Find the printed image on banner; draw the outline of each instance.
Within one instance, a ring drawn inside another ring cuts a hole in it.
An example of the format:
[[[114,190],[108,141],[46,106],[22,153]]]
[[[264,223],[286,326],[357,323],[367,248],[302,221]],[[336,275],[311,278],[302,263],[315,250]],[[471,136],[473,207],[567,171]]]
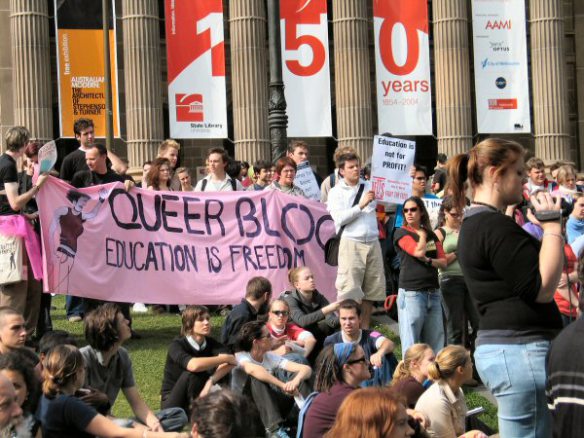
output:
[[[225,51],[224,47],[223,0],[187,1],[165,0],[168,71],[170,133],[173,138],[224,138],[228,136],[225,70]]]
[[[57,54],[59,110],[60,137],[74,137],[73,124],[78,118],[91,118],[95,124],[95,137],[105,137],[105,106],[104,51],[101,1],[67,0],[54,0]],[[119,113],[116,42],[115,13],[115,2],[111,1],[110,31],[109,35],[112,90],[113,102],[112,106],[113,114],[114,137],[119,137]]]
[[[292,137],[324,137],[332,135],[331,97],[330,86],[329,51],[327,17],[327,0],[280,0],[282,69],[288,119],[288,135]]]
[[[333,220],[323,204],[273,191],[199,193],[181,192],[157,192],[135,188],[127,192],[120,182],[77,190],[60,179],[49,177],[37,199],[40,215],[43,255],[44,291],[119,302],[142,302],[164,304],[236,304],[244,297],[246,283],[253,277],[264,276],[273,284],[274,295],[289,289],[288,270],[297,266],[309,266],[314,272],[318,290],[334,302],[336,298],[335,282],[337,269],[324,263],[324,245],[335,232]]]
[[[429,135],[433,134],[431,92],[427,1],[423,0],[373,0],[377,100],[379,132],[390,132],[395,135]]]
[[[527,53],[525,4],[523,0],[472,0],[473,24],[474,63],[477,117],[478,133],[531,133]]]
[[[402,204],[407,198],[411,196],[412,188],[412,179],[410,175],[410,170],[414,163],[415,153],[416,147],[415,142],[407,140],[382,136],[375,136],[373,142],[373,150],[372,159],[371,178],[375,195],[375,199],[383,203],[393,203]]]

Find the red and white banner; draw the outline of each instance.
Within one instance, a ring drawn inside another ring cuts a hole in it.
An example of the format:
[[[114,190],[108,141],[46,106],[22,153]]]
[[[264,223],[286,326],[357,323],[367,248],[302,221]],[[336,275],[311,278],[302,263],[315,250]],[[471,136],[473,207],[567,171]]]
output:
[[[287,271],[295,266],[308,266],[314,272],[318,290],[332,301],[336,299],[335,281],[337,268],[324,263],[324,245],[335,232],[333,220],[322,203],[287,195],[276,191],[196,193],[188,192],[157,192],[135,188],[127,192],[120,183],[77,189],[51,176],[37,197],[42,228],[44,291],[119,302],[140,302],[164,304],[236,304],[244,296],[246,283],[255,276],[264,276],[271,281],[275,296],[290,288]]]
[[[292,137],[324,137],[332,135],[331,99],[327,15],[327,0],[280,0],[281,34],[282,67],[288,118],[288,135]]]
[[[477,117],[477,128],[479,133],[531,133],[528,68],[527,57],[525,1],[521,0],[472,0],[473,22],[474,63]]]
[[[166,20],[166,40],[167,44],[170,130],[171,138],[227,138],[227,117],[223,15],[223,0],[199,0],[195,1],[177,0],[165,0]]]
[[[374,0],[373,12],[374,22],[377,103],[379,133],[388,132],[394,135],[429,135],[433,134],[432,117],[427,0]]]

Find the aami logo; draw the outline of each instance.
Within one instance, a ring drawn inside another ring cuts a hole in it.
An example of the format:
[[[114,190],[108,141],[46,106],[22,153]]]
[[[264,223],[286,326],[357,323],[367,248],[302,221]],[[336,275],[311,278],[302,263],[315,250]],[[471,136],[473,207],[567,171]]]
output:
[[[200,122],[204,121],[203,95],[199,94],[175,94],[176,110],[176,118],[178,122]]]
[[[496,79],[495,83],[498,89],[503,89],[506,87],[507,83],[505,78],[504,77],[500,77]]]
[[[485,28],[487,30],[511,30],[512,26],[512,22],[509,18],[509,20],[500,20],[490,21],[492,20],[487,21]]]

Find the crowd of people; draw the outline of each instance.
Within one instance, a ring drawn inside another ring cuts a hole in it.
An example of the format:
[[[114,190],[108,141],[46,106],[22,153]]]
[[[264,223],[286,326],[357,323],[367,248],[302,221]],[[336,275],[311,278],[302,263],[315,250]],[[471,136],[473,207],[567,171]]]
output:
[[[579,284],[584,270],[584,187],[571,163],[557,163],[548,169],[536,156],[525,161],[526,151],[516,142],[493,138],[482,141],[467,153],[450,158],[439,153],[435,170],[417,164],[411,169],[412,193],[400,206],[377,203],[368,167],[351,147],[339,148],[334,154],[335,170],[322,181],[315,173],[322,199],[333,220],[340,241],[335,301],[331,302],[316,289],[319,282],[308,265],[290,269],[288,290],[274,292],[268,278],[255,277],[247,283],[244,298],[230,309],[213,306],[152,306],[151,311],[181,313],[180,334],[169,346],[161,380],[161,411],[154,412],[144,401],[134,378],[130,355],[122,344],[139,335],[131,327],[131,312],[149,311],[145,303],[108,303],[67,294],[66,313],[69,323],[83,323],[87,345],[79,349],[69,333],[52,330],[50,294],[41,294],[37,261],[29,247],[23,252],[24,278],[0,284],[0,436],[196,436],[343,437],[396,437],[416,436],[481,438],[493,432],[469,413],[461,387],[483,383],[497,400],[499,435],[505,437],[577,436],[582,398],[579,392],[584,376],[577,335],[581,329]],[[136,186],[153,191],[214,191],[272,190],[304,198],[306,194],[295,182],[298,166],[309,158],[307,142],[291,141],[287,156],[276,161],[236,162],[221,148],[210,148],[206,158],[206,176],[194,182],[189,168],[178,167],[180,144],[172,139],[162,142],[156,159],[145,163],[139,183],[127,174],[128,164],[95,141],[93,121],[80,118],[73,127],[80,147],[63,158],[58,176],[77,189],[119,181],[130,191]],[[46,174],[31,178],[40,147],[24,127],[15,127],[6,134],[6,152],[0,156],[0,233],[11,237],[40,232],[35,198],[48,178]],[[59,259],[58,274],[66,279],[75,257],[78,224],[98,213],[82,210],[88,198],[81,191],[68,192],[72,207],[56,212],[50,230]],[[394,341],[371,327],[373,315],[392,305],[394,296],[403,360],[396,358]],[[121,391],[133,412],[134,419],[112,418],[111,410]],[[211,313],[227,314],[218,339],[212,338]],[[16,160],[26,157],[19,174]]]

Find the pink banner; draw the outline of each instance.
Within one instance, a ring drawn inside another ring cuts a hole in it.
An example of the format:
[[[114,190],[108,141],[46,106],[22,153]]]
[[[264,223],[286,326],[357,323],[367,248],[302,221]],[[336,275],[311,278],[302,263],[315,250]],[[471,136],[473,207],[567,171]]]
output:
[[[266,276],[273,284],[274,296],[289,288],[287,270],[295,266],[309,266],[315,274],[318,290],[331,299],[335,298],[336,268],[324,264],[323,245],[334,232],[333,223],[323,204],[275,192],[214,193],[155,192],[135,188],[127,193],[120,183],[81,189],[76,189],[53,177],[43,187],[37,199],[42,225],[44,285],[45,291],[120,302],[140,302],[166,304],[236,304],[244,295],[247,281],[254,276]]]

